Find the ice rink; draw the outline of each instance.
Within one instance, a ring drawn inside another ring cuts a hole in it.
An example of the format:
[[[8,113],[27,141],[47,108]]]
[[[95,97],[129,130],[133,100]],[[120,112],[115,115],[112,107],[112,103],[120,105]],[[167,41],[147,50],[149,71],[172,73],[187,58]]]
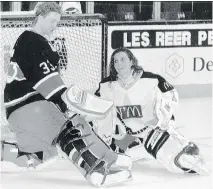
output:
[[[35,172],[25,172],[9,171],[7,166],[1,167],[1,189],[65,189],[76,188],[80,189],[95,188],[89,184],[72,164],[65,160],[58,160],[51,166],[41,171]],[[212,98],[208,97],[204,98],[192,98],[180,99],[180,105],[177,114],[177,130],[188,138],[197,143],[203,153],[208,166],[208,169],[211,173],[212,165]],[[153,160],[145,161],[141,160],[133,164],[132,172],[133,174],[133,180],[127,182],[116,186],[108,187],[114,189],[122,189],[127,188],[132,189],[134,188],[149,189],[211,189],[212,185],[211,176],[186,175],[173,174],[164,169],[162,165]]]

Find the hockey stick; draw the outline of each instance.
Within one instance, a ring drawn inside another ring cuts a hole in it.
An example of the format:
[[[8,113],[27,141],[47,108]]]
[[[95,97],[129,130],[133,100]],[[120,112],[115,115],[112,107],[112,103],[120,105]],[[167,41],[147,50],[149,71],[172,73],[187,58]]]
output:
[[[138,131],[134,132],[133,133],[132,129],[127,126],[123,120],[118,112],[117,113],[117,117],[126,129],[128,135],[137,135],[143,132],[150,127],[146,126]]]

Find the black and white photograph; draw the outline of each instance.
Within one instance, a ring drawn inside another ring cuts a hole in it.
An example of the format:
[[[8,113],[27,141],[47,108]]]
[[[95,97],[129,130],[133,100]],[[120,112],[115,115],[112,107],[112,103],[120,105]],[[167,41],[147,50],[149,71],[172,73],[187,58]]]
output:
[[[0,92],[1,108],[0,112],[1,144],[0,189],[68,189],[72,188],[85,189],[99,188],[118,189],[212,189],[212,163],[213,89],[213,26],[212,19],[213,1],[0,1],[1,8],[0,17]]]

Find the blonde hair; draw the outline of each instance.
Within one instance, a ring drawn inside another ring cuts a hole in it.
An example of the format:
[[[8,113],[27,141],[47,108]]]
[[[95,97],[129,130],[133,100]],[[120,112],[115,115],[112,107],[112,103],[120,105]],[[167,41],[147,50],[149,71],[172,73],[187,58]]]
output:
[[[39,15],[40,17],[40,15],[44,17],[48,15],[51,12],[55,12],[61,14],[62,14],[62,11],[60,5],[55,2],[38,2],[38,3],[35,8],[34,10],[35,12],[35,18],[33,23],[34,25],[37,21]]]

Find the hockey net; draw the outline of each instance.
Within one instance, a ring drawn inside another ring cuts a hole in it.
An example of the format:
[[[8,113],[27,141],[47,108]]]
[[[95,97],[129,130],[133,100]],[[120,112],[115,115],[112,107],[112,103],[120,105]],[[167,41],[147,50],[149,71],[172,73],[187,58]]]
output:
[[[107,21],[103,15],[97,14],[92,15],[63,15],[59,24],[50,41],[57,50],[60,56],[59,67],[60,73],[66,85],[69,86],[74,83],[78,85],[82,89],[93,92],[97,89],[100,81],[106,74],[106,65]],[[0,59],[1,65],[0,69],[1,79],[1,84],[0,88],[1,94],[1,125],[7,124],[4,107],[3,105],[4,89],[6,82],[7,69],[10,61],[10,53],[19,35],[24,31],[30,28],[34,17],[28,13],[23,14],[13,14],[1,14],[1,30]]]

